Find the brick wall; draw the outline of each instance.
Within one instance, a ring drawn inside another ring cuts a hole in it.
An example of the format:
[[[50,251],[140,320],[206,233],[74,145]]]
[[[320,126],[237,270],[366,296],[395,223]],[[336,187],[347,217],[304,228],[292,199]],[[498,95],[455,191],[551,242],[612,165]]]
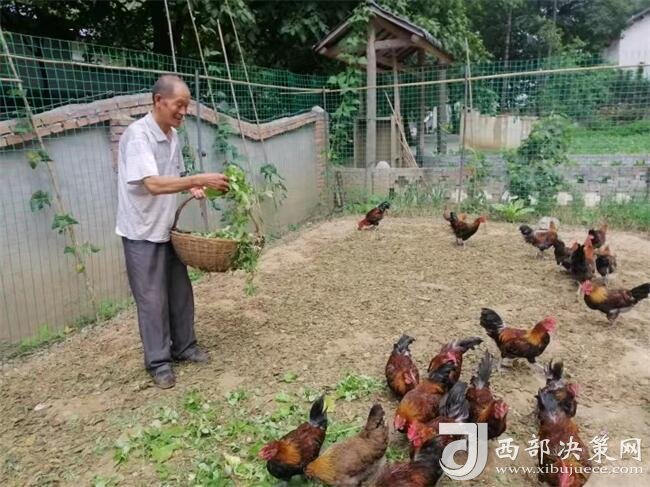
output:
[[[327,113],[319,107],[314,107],[311,112],[317,115],[314,125],[314,136],[317,166],[317,187],[319,192],[321,204],[324,208],[328,207],[329,201],[329,190],[327,182],[327,159],[329,126],[329,122]]]
[[[115,97],[83,104],[71,104],[38,114],[33,118],[37,133],[43,138],[78,128],[104,123],[109,123],[110,129],[111,142],[114,134],[121,133],[117,127],[123,127],[122,122],[111,122],[115,120],[121,121],[142,116],[151,110],[152,102],[150,94],[135,94]],[[295,130],[303,126],[321,121],[318,131],[323,131],[322,121],[326,114],[318,109],[307,113],[280,119],[258,125],[244,121],[241,122],[241,132],[246,138],[257,141]],[[14,132],[18,120],[0,121],[0,148],[23,144],[37,138],[34,133],[23,134]],[[211,124],[228,123],[236,134],[240,134],[240,123],[234,118],[218,113],[201,103],[201,119]],[[190,116],[197,116],[197,107],[196,101],[191,101],[187,111]]]
[[[119,141],[126,128],[135,120],[132,116],[122,115],[110,119],[110,129],[109,134],[110,138],[111,156],[114,171],[117,171]]]
[[[119,140],[128,125],[152,109],[151,94],[135,94],[115,97],[83,104],[71,104],[38,114],[34,118],[35,127],[39,135],[44,138],[80,128],[101,124],[107,125],[110,142],[111,158],[113,169],[117,171],[117,163]],[[201,103],[200,112],[201,120],[213,125],[220,123],[228,123],[235,135],[240,135],[240,129],[246,139],[256,142],[269,139],[276,136],[299,129],[312,123],[316,150],[315,158],[317,162],[317,186],[323,208],[328,207],[328,186],[326,182],[326,175],[328,139],[328,114],[318,106],[309,112],[264,123],[258,125],[236,119],[216,112]],[[17,120],[0,121],[0,148],[19,146],[36,138],[34,133],[21,134],[14,132]],[[191,101],[187,111],[190,116],[196,117],[199,108],[195,101]]]

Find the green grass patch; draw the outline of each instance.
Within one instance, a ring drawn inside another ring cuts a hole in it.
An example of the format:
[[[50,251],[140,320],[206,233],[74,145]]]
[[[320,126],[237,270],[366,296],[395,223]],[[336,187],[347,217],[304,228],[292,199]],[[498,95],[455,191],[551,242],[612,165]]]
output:
[[[321,392],[295,385],[296,374],[288,371],[278,383],[279,389],[271,403],[260,401],[256,393],[239,389],[215,400],[209,400],[197,391],[190,392],[175,402],[151,410],[115,441],[113,451],[116,467],[126,476],[128,471],[142,469],[144,464],[154,467],[162,484],[192,486],[230,486],[235,485],[276,486],[279,482],[268,474],[265,463],[256,457],[263,444],[279,438],[308,419],[311,403]],[[329,419],[325,449],[330,444],[358,433],[365,423],[367,411],[346,421],[338,420],[345,414],[336,412],[338,400],[343,404],[365,398],[384,389],[383,382],[372,377],[347,373],[331,390],[327,399]],[[289,485],[313,486],[318,485],[301,478],[296,478]],[[403,458],[406,453],[390,450],[390,458]]]
[[[467,199],[461,203],[461,211],[473,215],[486,214],[490,220],[514,223],[526,223],[535,222],[540,216],[556,216],[563,224],[590,225],[606,221],[611,228],[618,228],[624,230],[650,231],[650,200],[643,197],[637,197],[625,202],[618,202],[612,199],[605,200],[595,208],[586,208],[580,195],[575,193],[573,202],[566,206],[556,206],[547,211],[541,213],[534,208],[522,207],[516,201],[505,204],[491,204],[485,201]],[[441,218],[445,202],[451,210],[455,210],[456,202],[434,199],[427,204],[412,206],[405,204],[403,199],[397,197],[392,200],[388,217],[408,217],[423,216],[437,218]],[[364,201],[359,201],[346,205],[343,210],[344,214],[358,215],[359,217],[382,201],[381,197],[371,195]],[[426,195],[419,198],[420,202],[433,194],[432,190],[427,190]]]
[[[133,304],[133,299],[126,299],[122,300],[102,300],[100,303],[98,312],[97,317],[100,322],[109,320],[115,317],[121,312],[125,310]]]
[[[62,329],[56,329],[46,324],[41,326],[35,336],[25,338],[17,344],[0,344],[0,357],[14,358],[31,354],[38,350],[45,348],[55,343],[63,341],[67,336],[76,332],[90,325],[107,321],[113,318],[122,311],[132,305],[133,299],[126,299],[124,300],[105,300],[101,301],[96,316],[86,316],[78,318],[72,324],[67,326]]]
[[[22,340],[15,351],[11,356],[16,356],[28,354],[44,347],[61,341],[64,339],[66,334],[64,330],[55,330],[47,325],[43,325],[39,329],[36,335]]]
[[[194,283],[200,281],[200,279],[204,277],[205,273],[205,272],[201,271],[201,270],[190,267],[188,267],[188,274],[191,282]]]
[[[610,227],[618,228],[626,230],[650,231],[650,201],[645,199],[636,199],[626,202],[617,202],[613,200],[606,200],[597,207],[593,208],[587,208],[579,203],[563,207],[557,207],[554,213],[561,221],[569,224],[596,225],[602,222],[607,222]]]
[[[572,128],[570,133],[569,154],[650,154],[650,120],[640,120],[631,123]]]
[[[336,398],[351,401],[366,397],[371,394],[380,390],[383,388],[383,383],[372,377],[364,375],[358,375],[350,373],[347,373],[343,379],[336,385]]]

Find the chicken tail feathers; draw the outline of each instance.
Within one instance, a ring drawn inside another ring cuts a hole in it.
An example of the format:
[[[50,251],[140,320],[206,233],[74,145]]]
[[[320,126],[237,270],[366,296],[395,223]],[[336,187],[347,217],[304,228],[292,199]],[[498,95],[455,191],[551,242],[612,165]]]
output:
[[[482,308],[481,313],[480,321],[480,325],[486,330],[488,335],[494,339],[498,338],[499,332],[504,328],[504,324],[501,318],[494,310],[487,308]]]
[[[645,283],[630,290],[630,293],[634,298],[637,301],[647,298],[650,293],[650,283]]]
[[[460,422],[466,421],[469,417],[469,404],[466,398],[467,383],[458,381],[441,400],[439,411],[439,415],[448,417]]]
[[[532,228],[530,226],[526,225],[521,225],[519,228],[520,233],[525,237],[529,237],[530,236],[534,233]]]
[[[365,431],[371,431],[383,426],[385,413],[383,407],[379,404],[374,404],[371,409],[365,426]]]
[[[550,415],[554,415],[557,411],[559,406],[557,400],[554,395],[553,391],[547,389],[543,389],[539,391],[537,396],[539,412],[544,413]]]
[[[419,450],[414,459],[415,462],[422,463],[430,466],[432,474],[440,478],[443,474],[440,459],[441,461],[443,451],[447,444],[449,444],[456,437],[449,435],[444,436],[436,436],[433,440],[428,442]]]
[[[322,395],[314,401],[312,405],[310,410],[309,421],[311,425],[323,428],[327,428],[328,422],[327,416],[326,412],[325,399],[324,395]]]
[[[562,379],[563,373],[563,362],[561,361],[555,362],[555,363],[551,360],[546,370],[546,375],[547,383],[552,382],[558,382]]]
[[[429,372],[428,379],[438,383],[446,385],[450,385],[450,374],[452,370],[456,367],[455,363],[451,362],[446,362],[436,369]]]
[[[398,341],[398,342],[394,344],[394,351],[402,354],[409,351],[410,344],[414,342],[416,338],[413,338],[405,334],[403,334]]]
[[[451,211],[450,211],[445,207],[443,214],[444,219],[448,221],[453,224],[458,221],[458,217],[455,212]]]
[[[493,362],[494,360],[492,355],[487,351],[481,360],[478,367],[477,371],[477,375],[471,378],[471,384],[477,389],[481,389],[489,386],[489,380],[491,375]]]

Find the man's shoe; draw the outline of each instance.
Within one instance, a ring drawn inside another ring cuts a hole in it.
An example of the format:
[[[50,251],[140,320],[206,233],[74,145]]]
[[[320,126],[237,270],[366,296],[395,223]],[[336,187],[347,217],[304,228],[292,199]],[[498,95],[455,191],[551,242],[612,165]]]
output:
[[[198,363],[206,363],[210,361],[210,356],[205,352],[197,348],[193,348],[181,356],[178,360],[191,362]]]
[[[175,377],[172,371],[168,369],[165,369],[161,371],[153,372],[152,375],[153,381],[156,386],[162,389],[167,389],[171,388],[175,386]]]

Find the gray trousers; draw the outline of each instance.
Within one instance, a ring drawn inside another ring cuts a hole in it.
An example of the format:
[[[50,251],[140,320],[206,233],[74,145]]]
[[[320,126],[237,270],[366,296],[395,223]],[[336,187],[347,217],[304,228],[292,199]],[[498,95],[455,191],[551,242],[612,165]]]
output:
[[[122,237],[129,283],[137,306],[139,329],[144,351],[145,367],[151,372],[159,369],[170,368],[172,358],[181,358],[196,346],[196,339],[194,331],[194,308],[193,291],[186,267],[178,258],[170,242],[162,243],[132,240]]]

